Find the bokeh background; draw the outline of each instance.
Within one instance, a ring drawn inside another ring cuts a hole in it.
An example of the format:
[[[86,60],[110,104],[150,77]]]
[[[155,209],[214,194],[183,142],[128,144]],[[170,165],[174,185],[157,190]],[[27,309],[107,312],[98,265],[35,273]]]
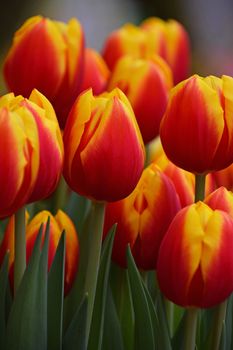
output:
[[[9,0],[1,4],[0,21],[0,62],[1,66],[8,48],[9,48],[14,32],[28,17],[39,14],[54,19],[65,21],[72,17],[77,17],[83,25],[86,38],[86,45],[101,51],[105,39],[110,32],[127,22],[131,22],[138,24],[147,17],[152,16],[158,16],[164,19],[173,18],[181,22],[187,30],[190,36],[193,55],[192,72],[198,73],[202,75],[207,75],[211,74],[220,75],[224,74],[233,75],[233,0],[227,0],[111,0],[41,0],[37,1],[25,0]],[[0,94],[5,93],[5,88],[1,72],[0,89]]]

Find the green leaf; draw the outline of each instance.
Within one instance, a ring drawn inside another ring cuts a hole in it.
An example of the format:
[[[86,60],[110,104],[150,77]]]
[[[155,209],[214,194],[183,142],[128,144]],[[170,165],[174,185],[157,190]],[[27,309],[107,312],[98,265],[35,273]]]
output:
[[[6,350],[41,350],[47,348],[47,267],[48,243],[49,219],[48,221],[45,234],[44,244],[42,250],[40,249],[42,232],[42,226],[35,243],[32,255],[16,294],[15,298],[13,302],[7,325],[7,329]]]
[[[103,339],[102,350],[123,350],[124,348],[123,341],[120,324],[116,309],[116,308],[113,297],[111,288],[109,285],[108,289],[107,298],[107,306],[105,309],[104,335]]]
[[[62,342],[63,310],[64,288],[64,280],[65,258],[65,232],[63,232],[60,239],[53,262],[49,272],[48,281],[48,315],[47,313],[48,321],[48,350],[62,350]]]
[[[129,246],[127,252],[128,270],[130,283],[133,302],[135,313],[135,349],[140,350],[151,349],[155,349],[155,342],[151,316],[147,300],[141,278],[134,261]]]
[[[155,308],[155,306],[152,299],[150,294],[144,283],[143,284],[144,290],[147,300],[149,308],[152,323],[154,334],[155,344],[155,348],[159,350],[159,349],[168,350],[172,350],[171,345],[168,327],[166,322],[164,322],[160,319],[159,318]],[[164,310],[161,311],[164,312]]]
[[[112,262],[111,267],[110,275],[111,279],[111,286],[114,302],[119,320],[122,335],[123,339],[124,348],[128,350],[134,350],[134,331],[135,321],[133,305],[132,298],[129,281],[129,277],[126,269],[121,268]]]
[[[102,343],[104,324],[104,320],[106,300],[108,284],[110,266],[112,249],[114,237],[116,226],[114,226],[110,231],[107,236],[104,242],[103,246],[98,275],[97,285],[94,306],[89,339],[88,346],[88,350],[102,350]]]
[[[5,349],[6,326],[6,296],[8,280],[8,268],[9,254],[7,253],[4,258],[3,263],[1,267],[0,274],[0,324],[0,349]]]
[[[86,331],[87,309],[88,304],[87,300],[87,297],[86,295],[80,305],[76,311],[72,320],[65,334],[63,341],[63,350],[85,350],[87,349],[86,342]]]

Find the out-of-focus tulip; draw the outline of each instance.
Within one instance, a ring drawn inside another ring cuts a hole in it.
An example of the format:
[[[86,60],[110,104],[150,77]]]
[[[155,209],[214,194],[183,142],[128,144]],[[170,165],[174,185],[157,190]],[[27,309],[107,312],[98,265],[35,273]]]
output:
[[[165,21],[159,18],[154,17],[146,19],[143,23],[142,21],[141,27],[148,33],[149,37],[149,51],[152,51],[152,53],[156,53],[162,57],[168,63],[172,70],[174,79],[174,83],[176,84],[188,77],[190,68],[190,47],[189,38],[187,33],[182,25],[178,22],[172,19]]]
[[[103,50],[103,55],[104,59],[111,70],[112,70],[119,59],[125,55],[129,55],[135,58],[145,57],[146,53],[147,43],[147,38],[148,36],[146,32],[140,28],[130,23],[125,24],[125,25],[111,33],[106,40]]]
[[[17,210],[26,203],[44,198],[51,194],[54,190],[60,177],[63,163],[63,144],[59,127],[53,108],[47,99],[40,93],[34,89],[28,100],[21,96],[16,96],[12,93],[5,95],[0,98],[0,147],[0,165],[1,169],[0,174],[1,183],[0,188],[1,197],[0,210],[0,217],[10,216]]]
[[[232,191],[233,189],[233,164],[230,165],[230,166],[226,168],[219,171],[213,173],[213,177],[217,187],[225,186],[228,190]]]
[[[233,291],[233,257],[232,253],[233,247],[233,221],[228,214],[220,210],[213,210],[201,201],[182,209],[174,218],[161,244],[158,258],[157,269],[157,274],[159,285],[162,291],[167,298],[177,304],[186,307],[190,306],[199,307],[211,307],[224,301]]]
[[[145,155],[143,141],[132,109],[125,95],[118,89],[114,89],[112,92],[104,94],[98,97],[94,97],[91,90],[86,91],[78,97],[70,113],[64,132],[65,162],[64,167],[64,175],[67,182],[74,191],[93,199],[103,201],[115,201],[123,198],[129,195],[135,187],[140,177],[143,168]]]
[[[206,197],[204,202],[210,207],[214,210],[216,209],[225,211],[226,212],[233,218],[233,194],[230,190],[229,192],[225,187],[220,187],[209,195],[210,196]]]
[[[117,227],[115,237],[112,256],[114,261],[118,263],[121,267],[126,267],[126,248],[129,243],[136,263],[139,268],[146,270],[154,269],[156,265],[159,248],[163,237],[171,221],[180,208],[180,201],[171,180],[156,167],[147,167],[144,171],[134,191],[126,198],[120,201],[113,203],[109,203],[106,208],[104,231],[104,236],[106,235],[113,224],[117,222]]]
[[[139,59],[129,56],[125,56],[118,61],[110,77],[108,88],[111,92],[112,88],[118,87],[126,94],[132,106],[145,144],[148,143],[158,135],[159,131],[160,122],[167,106],[168,94],[172,86],[172,75],[169,67],[163,59],[158,56],[154,56],[150,59]]]
[[[110,72],[104,60],[98,52],[90,48],[86,48],[85,50],[84,61],[84,67],[83,78],[81,87],[81,91],[83,91],[87,89],[92,88],[94,96],[95,95],[97,95],[101,93],[106,90],[107,83],[109,76]]]
[[[17,94],[21,94],[26,97],[29,96],[33,88],[36,88],[41,92],[52,102],[57,114],[61,127],[64,127],[67,115],[72,105],[80,90],[83,66],[84,46],[84,41],[82,28],[79,22],[75,19],[71,19],[67,24],[55,21],[39,16],[34,16],[26,21],[20,29],[15,34],[12,46],[5,60],[4,67],[4,74],[6,82],[10,90]]]
[[[33,250],[33,249],[41,224],[44,224],[43,229],[42,241],[44,239],[45,227],[49,216],[50,218],[49,249],[48,256],[48,270],[49,270],[53,261],[60,238],[63,230],[66,232],[66,245],[65,268],[65,274],[64,287],[65,295],[67,294],[72,286],[77,271],[79,258],[79,245],[77,233],[74,225],[70,218],[62,211],[60,209],[54,217],[50,212],[46,211],[39,212],[26,226],[26,251],[27,263],[28,263]],[[6,229],[2,243],[0,247],[0,263],[1,263],[7,250],[9,250],[10,254],[9,264],[10,270],[10,280],[13,287],[13,275],[14,253],[14,216],[12,216],[9,221],[8,225]],[[28,214],[26,220],[28,223]]]
[[[195,177],[193,174],[178,167],[169,160],[166,155],[163,149],[159,137],[156,141],[150,144],[150,155],[151,167],[155,166],[159,166],[160,170],[169,177],[172,181],[175,187],[181,203],[181,207],[192,204],[194,201],[195,181]],[[205,196],[208,195],[216,189],[213,178],[211,173],[206,176]]]
[[[204,173],[225,168],[233,162],[233,126],[232,119],[233,97],[233,78],[226,76],[219,78],[211,76],[204,78],[195,75],[190,78],[182,82],[171,90],[170,98],[166,112],[161,122],[160,131],[160,135],[163,147],[168,158],[179,167],[194,173]]]
[[[0,99],[0,191],[1,195],[0,206],[0,217],[2,218],[11,215],[27,202],[28,198],[32,191],[36,181],[39,167],[39,144],[37,123],[31,112],[37,106],[20,96],[15,97],[13,93],[2,96]]]

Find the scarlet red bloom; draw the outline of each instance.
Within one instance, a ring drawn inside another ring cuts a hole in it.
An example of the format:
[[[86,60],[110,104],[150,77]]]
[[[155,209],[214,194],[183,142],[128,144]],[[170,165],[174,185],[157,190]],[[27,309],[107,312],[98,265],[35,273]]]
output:
[[[191,172],[198,173],[205,173],[211,171],[223,169],[233,162],[233,126],[232,122],[233,90],[233,78],[226,76],[219,78],[211,76],[204,78],[195,75],[187,80],[182,82],[171,90],[170,98],[166,112],[161,122],[160,133],[162,144],[165,152],[170,160],[178,166]]]
[[[55,109],[61,126],[63,127],[69,111],[74,101],[80,90],[83,66],[84,42],[82,28],[79,22],[75,19],[71,19],[67,24],[55,21],[40,16],[36,16],[27,20],[24,24],[15,34],[12,46],[5,60],[4,67],[4,74],[6,82],[10,90],[17,94],[21,94],[28,98],[33,88],[37,88],[40,91],[52,102]]]
[[[159,285],[162,291],[167,298],[175,303],[184,307],[192,306],[205,308],[214,306],[225,300],[233,292],[233,257],[232,253],[233,245],[233,220],[228,214],[220,210],[213,210],[201,201],[182,209],[174,218],[161,244],[158,258],[157,269],[157,274]]]
[[[180,202],[176,192],[174,186],[167,176],[161,173],[159,169],[154,166],[145,169],[134,191],[126,198],[120,201],[113,203],[109,203],[106,208],[104,230],[104,237],[115,222],[117,226],[115,237],[112,256],[113,260],[123,267],[126,267],[126,248],[129,243],[136,263],[139,268],[146,270],[154,269],[156,265],[159,247],[163,237],[172,219],[180,208]]]
[[[107,93],[98,97],[94,97],[91,90],[89,90],[80,95],[76,101],[70,113],[64,132],[65,160],[64,169],[64,176],[71,189],[90,198],[102,201],[115,201],[123,198],[130,194],[135,187],[140,177],[144,163],[144,147],[140,132],[132,109],[126,97],[119,89],[115,89],[111,93]]]

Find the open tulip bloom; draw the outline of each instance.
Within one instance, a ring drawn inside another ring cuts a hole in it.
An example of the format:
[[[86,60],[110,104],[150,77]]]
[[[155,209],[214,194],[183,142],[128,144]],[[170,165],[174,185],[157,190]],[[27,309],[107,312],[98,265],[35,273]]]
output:
[[[220,78],[214,76],[202,77],[196,74],[189,77],[191,57],[188,33],[182,25],[174,20],[165,21],[154,17],[146,19],[138,26],[128,23],[108,34],[101,54],[85,45],[85,37],[82,25],[74,18],[65,23],[40,16],[34,16],[26,21],[15,33],[12,44],[3,63],[3,74],[9,92],[0,97],[0,350],[224,350],[233,350],[233,330],[232,326],[233,304],[233,166],[233,78],[224,75]]]

